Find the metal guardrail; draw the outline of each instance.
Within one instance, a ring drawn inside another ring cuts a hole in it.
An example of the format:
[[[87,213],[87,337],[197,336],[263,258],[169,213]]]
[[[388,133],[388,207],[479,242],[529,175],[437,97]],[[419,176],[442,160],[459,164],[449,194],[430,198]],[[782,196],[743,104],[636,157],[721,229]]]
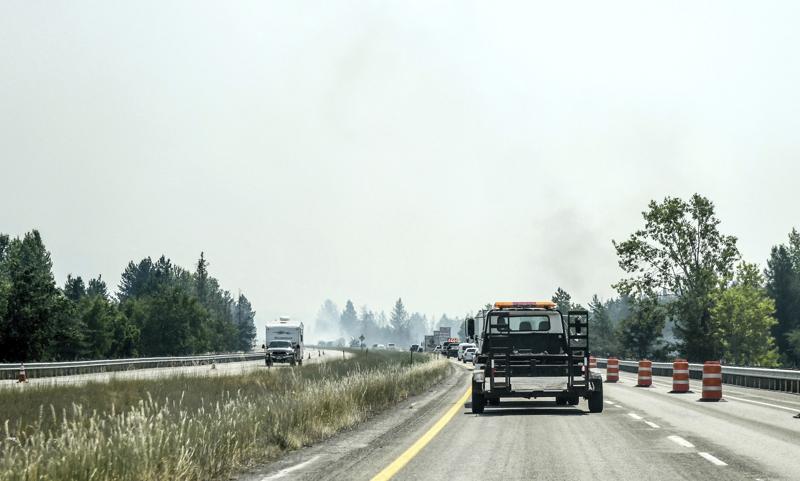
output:
[[[800,370],[741,367],[722,365],[722,383],[754,388],[794,393],[800,393]],[[672,363],[660,362],[652,362],[652,375],[672,377]],[[693,379],[702,379],[703,364],[689,363],[689,376]],[[619,360],[620,370],[634,373],[638,371],[638,361],[631,361]],[[607,366],[607,358],[597,358],[598,368]]]
[[[139,358],[62,362],[47,362],[25,363],[25,368],[28,378],[54,377],[81,374],[100,373],[155,368],[206,365],[213,362],[220,363],[261,360],[265,357],[263,353],[254,352],[252,353],[236,353],[209,355]],[[19,363],[0,364],[0,380],[16,379],[21,366]]]

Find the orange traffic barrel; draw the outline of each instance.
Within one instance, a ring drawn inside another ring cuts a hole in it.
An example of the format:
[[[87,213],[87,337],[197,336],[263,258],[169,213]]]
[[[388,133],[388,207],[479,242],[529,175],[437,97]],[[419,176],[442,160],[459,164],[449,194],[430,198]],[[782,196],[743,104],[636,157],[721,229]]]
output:
[[[21,367],[20,370],[18,374],[18,378],[17,382],[20,383],[26,383],[28,382],[27,375],[25,370],[24,363],[21,363]]]
[[[619,379],[619,360],[615,357],[609,357],[607,360],[607,365],[606,382],[617,382]]]
[[[592,369],[596,369],[597,367],[597,360],[595,356],[590,356],[589,359],[589,368]]]
[[[703,368],[702,391],[701,401],[718,401],[721,399],[722,389],[721,383],[722,379],[721,368],[719,361],[705,361]]]
[[[683,359],[676,359],[673,363],[673,386],[672,393],[684,393],[689,392],[689,363]]]
[[[637,387],[650,387],[652,383],[652,362],[649,360],[640,360],[638,368],[638,378]]]

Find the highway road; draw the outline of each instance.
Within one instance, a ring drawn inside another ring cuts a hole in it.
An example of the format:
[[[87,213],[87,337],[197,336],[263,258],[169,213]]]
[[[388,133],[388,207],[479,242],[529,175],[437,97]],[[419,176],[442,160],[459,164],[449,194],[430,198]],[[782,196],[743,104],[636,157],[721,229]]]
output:
[[[472,415],[465,397],[470,385],[470,370],[454,363],[452,376],[440,386],[378,416],[354,430],[331,438],[326,442],[291,453],[283,459],[243,477],[243,481],[376,479],[417,480],[522,480],[796,480],[800,479],[800,419],[792,418],[800,409],[800,396],[724,385],[722,403],[699,402],[700,383],[691,383],[692,394],[670,394],[671,379],[655,377],[653,388],[636,388],[635,375],[622,372],[619,384],[605,384],[605,411],[600,414],[589,414],[584,399],[579,406],[558,407],[551,401],[505,400],[499,408],[487,407],[484,415]]]
[[[191,366],[165,367],[160,368],[134,369],[126,371],[115,371],[104,373],[91,373],[52,377],[31,378],[27,384],[20,384],[13,380],[0,381],[0,389],[22,389],[28,386],[75,385],[90,382],[107,382],[114,379],[151,379],[168,376],[182,375],[191,376],[223,376],[238,375],[258,369],[266,369],[264,359],[247,361],[220,363],[214,365],[206,364]],[[306,356],[311,353],[311,359],[306,359],[303,363],[314,363],[342,359],[343,355],[341,350],[325,349],[325,356],[319,356],[316,349],[306,349]],[[272,368],[281,368],[288,367],[288,364],[275,364]],[[344,353],[345,356],[350,357],[350,353]]]

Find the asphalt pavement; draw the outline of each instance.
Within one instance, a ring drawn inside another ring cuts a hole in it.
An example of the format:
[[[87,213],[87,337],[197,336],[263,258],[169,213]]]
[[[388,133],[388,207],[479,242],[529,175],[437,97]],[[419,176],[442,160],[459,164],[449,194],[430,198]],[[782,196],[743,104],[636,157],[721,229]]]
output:
[[[633,374],[622,373],[619,384],[605,383],[605,412],[589,415],[585,399],[577,406],[557,406],[550,400],[504,400],[499,407],[487,407],[483,415],[472,415],[468,402],[458,406],[455,414],[426,444],[421,442],[469,388],[470,370],[453,362],[452,375],[445,383],[354,429],[318,445],[291,453],[285,458],[243,478],[247,481],[269,481],[275,479],[323,480],[368,480],[403,462],[390,479],[403,480],[459,479],[478,480],[696,480],[800,480],[800,419],[792,418],[800,409],[800,396],[761,390],[723,386],[723,402],[699,402],[700,383],[691,383],[692,394],[671,394],[671,379],[655,377],[653,388],[638,388]]]

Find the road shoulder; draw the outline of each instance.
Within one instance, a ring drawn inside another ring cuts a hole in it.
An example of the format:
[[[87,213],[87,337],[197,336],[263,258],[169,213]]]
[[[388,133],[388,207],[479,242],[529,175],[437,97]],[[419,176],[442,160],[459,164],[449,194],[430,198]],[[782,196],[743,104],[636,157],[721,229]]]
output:
[[[323,442],[289,453],[279,460],[252,470],[240,477],[240,481],[269,481],[275,479],[319,480],[370,479],[398,456],[422,434],[427,431],[456,400],[463,395],[468,386],[469,370],[453,365],[445,379],[422,394],[407,399],[390,409],[376,415],[352,429],[338,434]]]

